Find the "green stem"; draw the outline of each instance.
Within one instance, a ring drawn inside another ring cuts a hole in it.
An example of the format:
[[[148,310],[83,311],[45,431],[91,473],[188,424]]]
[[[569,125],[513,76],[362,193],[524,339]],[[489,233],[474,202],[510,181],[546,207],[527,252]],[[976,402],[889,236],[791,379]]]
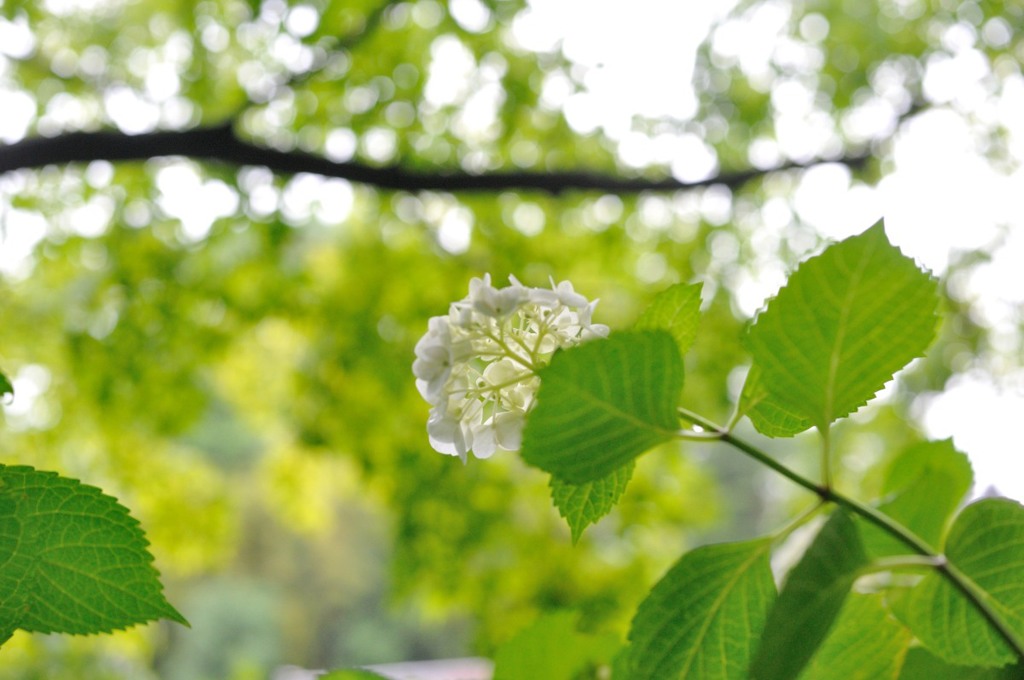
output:
[[[819,498],[815,504],[801,513],[794,519],[780,529],[774,532],[770,536],[770,540],[776,543],[785,539],[797,529],[803,526],[816,516],[825,506],[826,502]]]
[[[714,432],[681,430],[675,433],[675,438],[685,441],[709,442],[714,441],[720,441],[720,436]]]
[[[905,570],[918,571],[922,569],[935,569],[940,567],[946,562],[940,557],[917,555],[903,555],[899,556],[880,558],[858,571],[859,575]]]
[[[523,358],[511,348],[500,338],[485,330],[483,335],[496,343],[499,347],[505,351],[507,357],[518,363],[534,373],[537,373],[537,367],[531,362]],[[526,347],[523,351],[529,351]]]
[[[828,486],[820,486],[780,463],[756,447],[734,436],[726,430],[688,409],[678,408],[681,417],[708,432],[718,433],[719,439],[774,470],[793,482],[817,495],[824,502],[832,502],[859,516],[894,537],[923,559],[921,564],[935,569],[963,595],[1013,650],[1020,659],[1024,661],[1024,641],[999,614],[990,603],[988,594],[971,579],[948,561],[945,555],[937,552],[911,530],[874,508],[837,492]]]
[[[740,407],[740,404],[737,402],[727,422],[726,430],[732,432],[742,418],[744,414]]]
[[[735,438],[728,432],[697,414],[680,407],[678,411],[682,417],[707,432],[716,433],[718,441],[724,441],[739,449],[752,458],[826,500],[830,500],[822,495],[825,491],[813,482],[780,463],[770,456],[755,447]]]
[[[831,501],[858,515],[899,540],[916,554],[929,557],[937,557],[941,555],[933,550],[930,545],[909,529],[873,507],[839,493],[832,490],[825,490],[826,495],[822,496],[823,500]]]

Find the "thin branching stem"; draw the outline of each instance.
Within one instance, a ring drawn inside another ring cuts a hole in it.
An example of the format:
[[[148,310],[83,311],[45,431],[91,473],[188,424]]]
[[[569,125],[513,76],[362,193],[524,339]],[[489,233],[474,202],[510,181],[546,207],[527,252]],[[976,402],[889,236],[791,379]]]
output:
[[[779,462],[755,446],[735,436],[722,427],[687,409],[678,408],[679,415],[685,420],[709,432],[718,433],[718,440],[726,443],[782,475],[793,482],[817,495],[823,503],[830,502],[840,506],[891,535],[905,545],[920,558],[918,565],[933,568],[964,596],[1011,648],[1020,659],[1024,662],[1024,641],[994,607],[987,593],[939,552],[908,528],[873,507],[839,493],[827,485],[818,485]]]
[[[822,496],[823,489],[818,485],[780,463],[764,452],[744,442],[733,437],[730,433],[699,415],[680,407],[679,412],[682,418],[702,428],[705,432],[714,433],[718,441],[724,441],[741,450],[747,455],[815,494],[821,496],[826,500],[831,500]]]
[[[818,497],[818,500],[809,508],[798,515],[786,525],[772,533],[770,537],[772,541],[777,543],[786,539],[797,529],[805,525],[818,514],[826,506],[826,502]]]
[[[867,575],[877,573],[907,570],[914,571],[919,571],[923,569],[933,569],[938,568],[944,563],[944,559],[940,556],[910,555],[901,555],[876,559],[869,565],[858,571],[859,575]]]

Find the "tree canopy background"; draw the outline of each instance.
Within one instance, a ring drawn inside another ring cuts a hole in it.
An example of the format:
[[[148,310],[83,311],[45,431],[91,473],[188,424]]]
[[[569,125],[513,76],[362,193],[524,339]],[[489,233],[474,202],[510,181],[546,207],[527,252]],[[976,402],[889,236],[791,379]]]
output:
[[[547,499],[546,477],[510,455],[463,466],[430,450],[424,430],[427,407],[413,388],[410,351],[430,318],[463,296],[471,276],[514,274],[530,286],[565,279],[600,302],[598,320],[615,328],[630,325],[651,295],[674,281],[704,280],[705,325],[736,344],[700,340],[687,359],[686,398],[724,419],[742,381],[740,330],[793,264],[840,231],[865,229],[883,211],[905,235],[937,228],[928,206],[959,206],[972,239],[936,234],[949,308],[940,343],[898,382],[889,399],[858,418],[873,422],[873,435],[846,428],[863,464],[899,447],[887,423],[925,423],[933,396],[968,376],[1020,390],[1024,293],[1008,266],[1024,252],[1024,210],[991,208],[1024,185],[1023,54],[1021,2],[767,0],[720,6],[688,61],[631,76],[675,103],[660,113],[625,97],[618,112],[602,110],[601,79],[612,71],[549,26],[551,6],[506,0],[330,1],[2,0],[0,27],[2,290],[1,361],[17,387],[0,446],[6,460],[71,474],[116,496],[143,522],[172,600],[193,625],[191,630],[155,625],[100,639],[17,637],[6,646],[0,677],[249,678],[284,663],[318,667],[476,653],[487,655],[545,608],[577,608],[592,629],[622,631],[643,592],[684,546],[715,537],[748,535],[775,522],[759,506],[784,491],[745,463],[687,444],[644,458],[621,506],[575,546]],[[920,196],[903,179],[921,171],[907,145],[924,135],[939,159],[982,181],[980,194],[960,178],[935,175]],[[854,463],[842,481],[851,487],[874,484]],[[799,440],[777,445],[777,454],[800,460]],[[570,13],[587,32],[589,5]],[[898,213],[892,194],[919,206]],[[960,137],[929,138],[930,131],[953,129]]]

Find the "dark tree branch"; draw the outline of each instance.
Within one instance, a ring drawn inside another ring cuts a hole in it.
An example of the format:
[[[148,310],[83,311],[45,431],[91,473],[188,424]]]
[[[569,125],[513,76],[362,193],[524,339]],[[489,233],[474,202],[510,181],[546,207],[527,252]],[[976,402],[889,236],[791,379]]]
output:
[[[672,178],[656,179],[625,177],[581,171],[467,173],[441,169],[429,172],[414,172],[399,166],[377,167],[355,162],[338,162],[302,151],[281,151],[240,139],[230,125],[177,131],[165,131],[136,135],[110,131],[69,133],[53,137],[30,138],[0,148],[0,175],[17,170],[95,161],[142,161],[154,158],[178,156],[238,166],[261,166],[283,175],[307,173],[344,179],[386,190],[417,191],[438,191],[458,193],[532,190],[555,195],[572,190],[625,194],[674,191],[714,185],[736,188],[772,172],[803,168],[826,162],[836,162],[855,168],[861,167],[870,156],[862,155],[817,160],[809,163],[789,163],[766,170],[755,169],[723,173],[702,181],[684,182]]]

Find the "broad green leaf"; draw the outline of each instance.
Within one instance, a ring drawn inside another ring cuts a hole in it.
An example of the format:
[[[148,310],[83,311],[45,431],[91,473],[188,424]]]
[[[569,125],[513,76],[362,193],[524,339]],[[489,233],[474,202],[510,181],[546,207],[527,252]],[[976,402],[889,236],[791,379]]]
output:
[[[324,675],[319,676],[319,680],[386,680],[386,676],[384,676],[369,670],[355,668],[357,669],[342,669],[331,671]]]
[[[700,318],[701,295],[702,283],[694,284],[676,284],[659,293],[635,323],[635,330],[646,330],[661,329],[670,332],[679,347],[680,354],[685,354],[691,346],[696,336]]]
[[[47,633],[93,634],[110,631],[161,618],[187,623],[166,600],[142,531],[124,507],[95,487],[25,466],[0,466],[0,621],[5,629]]]
[[[831,631],[798,679],[807,680],[896,680],[899,676],[911,637],[909,630],[888,614],[881,594],[867,595],[852,593],[847,599]]]
[[[553,476],[550,483],[553,502],[562,517],[566,519],[570,527],[574,544],[578,541],[586,527],[595,522],[605,515],[615,506],[625,489],[633,473],[634,463],[630,461],[607,476],[593,481],[580,484],[572,484]]]
[[[938,295],[937,282],[888,242],[881,221],[863,233],[827,248],[823,253],[804,262],[756,320],[746,339],[769,395],[788,411],[800,414],[821,430],[865,404],[897,371],[924,352],[936,333]]]
[[[755,364],[749,371],[741,394],[739,408],[741,413],[748,416],[756,429],[762,434],[771,437],[791,437],[810,428],[812,424],[810,420],[784,404],[770,394],[764,384],[761,371]]]
[[[886,473],[882,489],[884,501],[878,509],[899,522],[937,549],[949,521],[971,487],[973,478],[972,468],[966,456],[954,448],[951,440],[919,443],[913,446],[894,459]],[[907,546],[873,525],[860,523],[861,536],[868,553],[875,557],[907,553]]]
[[[923,648],[916,647],[908,650],[901,673],[897,680],[1020,680],[1024,675],[1024,667],[1020,663],[1002,668],[984,668],[961,666],[946,663],[933,655]]]
[[[622,643],[613,635],[594,635],[578,632],[577,627],[578,614],[567,611],[558,611],[545,614],[530,626],[499,647],[495,656],[495,667],[493,680],[574,680],[585,669],[610,663]]]
[[[535,406],[527,418],[521,452],[525,461],[573,484],[581,484],[608,476],[653,446],[672,439],[679,429],[676,405],[683,381],[682,359],[670,333],[658,330],[617,333],[605,340],[596,340],[556,354],[549,365],[539,372],[541,383]]]
[[[629,652],[630,680],[661,680],[665,678],[701,680],[738,680],[747,676],[751,656],[776,593],[769,562],[770,540],[762,539],[753,541],[702,546],[684,555],[655,586],[639,607],[632,623]]]
[[[955,520],[950,530],[945,549],[947,560],[982,589],[988,603],[1016,633],[1018,638],[1024,638],[1024,507],[1010,499],[983,499],[966,507]],[[948,663],[975,666],[1002,666],[1018,659],[1009,646],[960,592],[937,572],[932,572],[895,604],[895,612],[931,652]]]
[[[387,676],[384,676],[369,670],[356,668],[358,669],[341,669],[332,671],[324,675],[319,676],[318,680],[387,680]]]
[[[868,561],[855,526],[844,511],[836,510],[818,534],[801,559],[789,574],[765,625],[765,631],[751,669],[751,677],[757,680],[790,680],[796,677],[815,653],[833,625],[860,570]]]

